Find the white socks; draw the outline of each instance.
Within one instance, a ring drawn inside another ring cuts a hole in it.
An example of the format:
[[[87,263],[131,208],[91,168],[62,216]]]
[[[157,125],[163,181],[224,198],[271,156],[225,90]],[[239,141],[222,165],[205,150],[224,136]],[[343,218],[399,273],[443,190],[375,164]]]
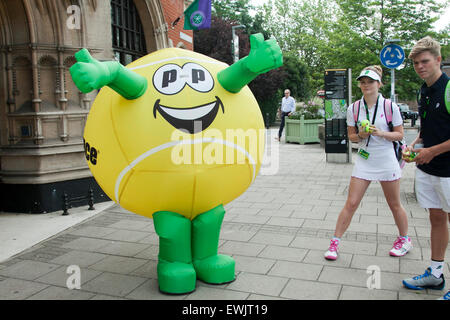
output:
[[[439,261],[431,260],[431,274],[437,278],[438,278],[442,275],[444,266],[444,261]]]
[[[338,238],[334,236],[333,236],[332,240],[337,240],[339,245],[339,242],[340,244],[341,238]]]

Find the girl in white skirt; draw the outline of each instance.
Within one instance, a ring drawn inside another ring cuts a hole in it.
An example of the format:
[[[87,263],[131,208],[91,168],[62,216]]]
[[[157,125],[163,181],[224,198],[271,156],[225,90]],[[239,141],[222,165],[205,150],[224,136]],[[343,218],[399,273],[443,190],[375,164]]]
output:
[[[403,140],[403,121],[398,106],[392,102],[392,117],[393,131],[389,130],[384,109],[385,98],[378,92],[381,86],[382,70],[380,66],[365,67],[357,78],[363,96],[359,102],[348,107],[347,114],[348,137],[353,142],[359,142],[359,148],[350,182],[347,200],[338,217],[334,236],[331,241],[329,248],[324,257],[329,260],[337,260],[338,254],[340,239],[349,226],[352,218],[360,203],[371,181],[379,181],[383,190],[386,200],[393,214],[395,222],[399,231],[399,235],[389,253],[393,256],[403,256],[412,248],[411,239],[407,236],[408,228],[408,222],[406,212],[400,202],[400,186],[401,170],[395,155],[392,141]],[[359,124],[365,120],[370,122],[370,132],[366,132]],[[354,108],[358,116],[358,123],[355,124]],[[359,111],[356,109],[359,103]],[[358,130],[354,126],[358,124]]]

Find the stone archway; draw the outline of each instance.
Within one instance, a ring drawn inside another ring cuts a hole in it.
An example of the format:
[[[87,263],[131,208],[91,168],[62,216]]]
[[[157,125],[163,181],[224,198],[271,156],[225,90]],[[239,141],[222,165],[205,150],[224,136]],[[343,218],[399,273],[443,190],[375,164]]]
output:
[[[160,0],[134,0],[135,5],[138,11],[144,29],[146,41],[147,51],[152,52],[160,49],[169,47],[168,28],[167,22],[165,20],[163,9]]]

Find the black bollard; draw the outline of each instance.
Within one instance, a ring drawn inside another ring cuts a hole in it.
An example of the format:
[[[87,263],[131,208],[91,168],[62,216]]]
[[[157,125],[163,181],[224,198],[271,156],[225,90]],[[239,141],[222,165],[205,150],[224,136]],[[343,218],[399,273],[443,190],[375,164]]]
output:
[[[89,190],[88,203],[89,207],[88,210],[95,210],[94,205],[94,193],[91,187]]]
[[[61,215],[69,215],[68,209],[69,205],[69,201],[68,196],[66,192],[64,192],[63,197],[63,214]]]

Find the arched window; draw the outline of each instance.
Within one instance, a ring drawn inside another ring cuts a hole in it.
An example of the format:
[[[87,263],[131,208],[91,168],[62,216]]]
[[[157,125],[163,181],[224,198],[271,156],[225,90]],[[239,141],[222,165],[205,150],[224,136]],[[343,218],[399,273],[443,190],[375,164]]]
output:
[[[111,0],[112,39],[113,49],[116,57],[124,66],[135,60],[147,54],[143,28],[133,0]]]

